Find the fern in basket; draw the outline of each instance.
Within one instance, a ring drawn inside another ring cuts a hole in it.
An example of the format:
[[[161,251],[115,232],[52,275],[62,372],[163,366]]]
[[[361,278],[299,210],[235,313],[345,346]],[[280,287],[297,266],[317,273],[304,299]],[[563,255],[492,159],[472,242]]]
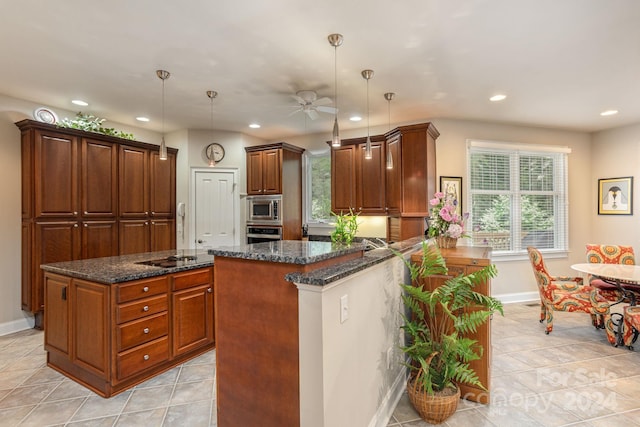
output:
[[[415,264],[403,258],[411,274],[412,284],[402,284],[404,305],[410,310],[410,315],[402,315],[405,323],[403,327],[409,341],[402,349],[409,359],[405,364],[411,371],[410,383],[417,382],[417,386],[430,395],[444,390],[448,387],[455,387],[455,383],[465,383],[483,388],[476,373],[468,363],[481,357],[484,349],[477,341],[466,336],[477,331],[478,327],[487,321],[492,314],[497,311],[503,314],[502,304],[496,299],[475,291],[474,287],[496,276],[497,272],[495,265],[491,264],[475,272],[446,279],[442,285],[430,291],[419,285],[419,281],[429,276],[448,274],[445,262],[438,248],[423,242],[421,264]]]

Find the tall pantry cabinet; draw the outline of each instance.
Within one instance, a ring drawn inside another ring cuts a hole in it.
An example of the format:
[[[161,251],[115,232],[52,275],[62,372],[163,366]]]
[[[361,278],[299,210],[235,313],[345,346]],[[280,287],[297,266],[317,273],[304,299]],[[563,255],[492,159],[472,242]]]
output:
[[[16,124],[21,131],[22,171],[22,309],[35,314],[36,328],[42,328],[44,304],[42,264],[56,262],[175,248],[175,169],[177,150],[169,148],[169,160],[158,161],[158,146],[78,130],[57,128],[56,126],[24,119]],[[133,163],[124,153],[134,151],[139,155]],[[142,209],[132,212],[132,206],[142,205]]]

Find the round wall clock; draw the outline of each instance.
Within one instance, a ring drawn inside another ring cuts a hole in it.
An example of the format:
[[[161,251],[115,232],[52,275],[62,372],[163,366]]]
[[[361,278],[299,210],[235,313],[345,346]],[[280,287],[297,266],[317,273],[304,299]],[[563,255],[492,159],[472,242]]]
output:
[[[207,159],[212,160],[215,162],[219,162],[223,159],[225,155],[225,151],[222,145],[215,143],[211,143],[206,147],[205,152]]]

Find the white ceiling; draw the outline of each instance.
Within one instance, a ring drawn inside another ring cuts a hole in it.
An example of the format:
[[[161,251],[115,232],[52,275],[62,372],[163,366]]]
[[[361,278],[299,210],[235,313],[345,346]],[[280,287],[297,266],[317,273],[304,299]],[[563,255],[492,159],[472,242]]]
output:
[[[181,129],[210,129],[210,102],[205,91],[213,89],[220,93],[214,101],[214,127],[270,139],[317,132],[331,133],[333,115],[323,114],[313,122],[302,113],[290,115],[297,103],[289,96],[300,90],[316,90],[319,97],[334,95],[334,48],[326,41],[330,33],[343,33],[345,43],[337,48],[339,121],[341,129],[366,127],[366,82],[359,72],[370,67],[376,73],[369,83],[371,126],[389,124],[389,106],[382,93],[395,92],[397,97],[390,103],[391,122],[411,122],[441,118],[465,118],[587,131],[593,131],[640,122],[640,0],[631,0],[205,0],[161,1],[156,0],[58,1],[14,0],[0,4],[0,93],[38,103],[56,109],[79,110],[118,122],[161,131],[161,82],[154,70],[167,69],[172,75],[165,83],[165,131]],[[489,103],[488,97],[500,91],[509,97],[500,103]],[[69,100],[79,98],[90,102],[90,107],[74,107]],[[353,123],[346,119],[355,112],[364,116],[363,122]],[[609,109],[620,110],[616,116],[600,117],[599,112]],[[144,125],[134,120],[137,115],[147,115],[152,121]],[[262,129],[248,129],[249,122],[260,122]]]

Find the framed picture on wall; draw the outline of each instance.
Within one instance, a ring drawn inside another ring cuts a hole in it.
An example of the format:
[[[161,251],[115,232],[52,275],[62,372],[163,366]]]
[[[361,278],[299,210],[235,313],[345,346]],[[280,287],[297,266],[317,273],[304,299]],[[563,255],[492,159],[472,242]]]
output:
[[[598,215],[633,215],[632,205],[633,185],[633,177],[621,177],[617,178],[598,179]]]
[[[440,176],[440,191],[445,194],[445,199],[452,200],[456,208],[456,212],[461,216],[463,212],[462,207],[462,177],[456,177]]]

